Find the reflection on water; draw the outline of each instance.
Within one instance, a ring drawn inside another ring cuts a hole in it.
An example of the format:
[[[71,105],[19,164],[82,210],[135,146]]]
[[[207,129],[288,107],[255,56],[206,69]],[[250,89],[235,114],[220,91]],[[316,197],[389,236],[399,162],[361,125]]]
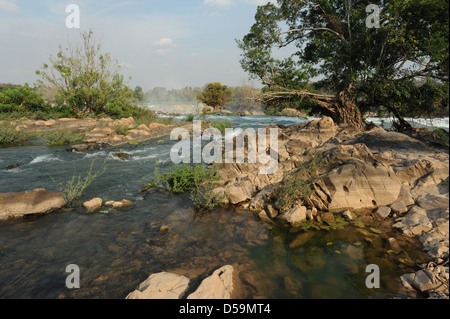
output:
[[[419,260],[424,257],[413,249],[418,244],[398,237],[404,252],[398,256],[388,252],[386,238],[397,235],[386,226],[382,235],[366,235],[348,228],[342,231],[306,233],[264,223],[248,212],[220,209],[208,214],[197,216],[187,195],[175,195],[160,193],[143,195],[139,191],[142,187],[141,181],[149,181],[153,176],[156,159],[162,160],[161,169],[168,169],[172,164],[167,159],[173,141],[123,147],[132,156],[126,160],[120,160],[110,155],[119,150],[105,150],[82,153],[68,153],[64,147],[48,147],[41,141],[34,141],[26,146],[0,148],[0,193],[24,191],[42,187],[51,190],[57,190],[49,175],[58,181],[69,180],[75,173],[84,174],[95,159],[95,169],[101,168],[104,160],[108,159],[106,172],[87,189],[85,199],[101,197],[105,200],[130,199],[134,205],[106,214],[99,213],[87,214],[80,208],[20,219],[0,222],[0,298],[123,298],[152,273],[163,271],[174,271],[194,279],[226,264],[239,265],[246,287],[244,297],[287,298],[340,298],[389,297],[400,291],[399,276],[412,270],[412,266],[399,261],[408,259]],[[370,262],[380,266],[382,290],[373,291],[365,288],[365,268]],[[81,271],[81,289],[71,291],[65,288],[66,268],[70,264],[77,264]],[[265,117],[242,118],[230,117],[236,126],[257,128],[275,122],[275,118]],[[288,125],[302,120],[286,118],[276,118],[277,123]],[[169,226],[169,232],[160,232],[161,225]],[[6,167],[18,164],[13,170]]]

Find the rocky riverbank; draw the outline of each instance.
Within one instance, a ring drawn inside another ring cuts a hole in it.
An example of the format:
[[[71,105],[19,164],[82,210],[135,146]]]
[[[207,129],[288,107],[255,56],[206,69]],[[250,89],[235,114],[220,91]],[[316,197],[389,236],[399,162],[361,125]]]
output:
[[[429,254],[434,272],[428,270],[427,276],[422,276],[415,281],[422,273],[406,276],[403,280],[406,287],[433,296],[448,296],[449,212],[449,155],[447,150],[434,148],[423,142],[404,134],[390,132],[378,127],[368,131],[360,131],[338,126],[329,117],[288,127],[279,127],[279,169],[275,175],[259,175],[257,164],[224,164],[219,171],[222,177],[222,186],[215,191],[225,194],[227,203],[241,206],[254,212],[266,221],[287,223],[294,227],[305,225],[331,226],[343,218],[347,221],[358,219],[369,228],[375,220],[390,220],[392,225],[406,236],[419,238],[424,250]],[[311,183],[313,194],[294,203],[281,211],[277,205],[276,190],[286,185],[287,178],[305,167],[301,164],[313,156],[319,156],[323,160],[322,177]],[[424,283],[425,277],[430,279]]]

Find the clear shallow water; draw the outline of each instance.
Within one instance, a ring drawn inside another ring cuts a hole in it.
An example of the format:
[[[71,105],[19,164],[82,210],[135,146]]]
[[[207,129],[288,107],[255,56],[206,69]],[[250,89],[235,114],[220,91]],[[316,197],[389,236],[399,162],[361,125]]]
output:
[[[138,181],[150,181],[154,175],[155,163],[158,159],[162,170],[172,167],[168,153],[174,141],[160,140],[142,145],[128,146],[123,148],[132,158],[122,161],[111,155],[121,149],[76,153],[67,152],[65,147],[48,147],[39,139],[24,146],[0,148],[0,193],[24,191],[42,187],[51,190],[57,190],[49,174],[57,181],[69,180],[75,173],[84,175],[94,161],[94,170],[101,169],[107,159],[107,170],[86,191],[84,199],[99,197],[109,200],[129,199],[133,202],[132,206],[105,214],[87,214],[80,208],[16,220],[0,222],[0,298],[123,298],[152,273],[172,270],[194,278],[226,264],[242,264],[256,279],[258,287],[252,296],[271,298],[340,298],[389,297],[399,289],[398,276],[406,272],[409,268],[385,253],[385,242],[379,237],[370,245],[363,236],[354,231],[317,232],[305,243],[298,245],[298,238],[303,233],[265,224],[248,212],[236,212],[230,209],[221,209],[209,214],[197,216],[187,195],[176,195],[161,193],[143,195],[139,191],[143,185]],[[219,116],[231,120],[235,126],[259,128],[271,124],[290,125],[303,120],[288,118]],[[378,263],[382,269],[382,290],[373,291],[365,288],[365,266],[369,263]],[[70,264],[78,264],[81,270],[81,289],[70,291],[65,286],[65,267]],[[405,249],[411,246],[410,255],[414,253],[414,243],[404,242]],[[169,232],[163,234],[159,230],[162,224],[169,226]],[[20,166],[11,170],[4,169],[16,163]],[[357,258],[347,252],[357,250]]]

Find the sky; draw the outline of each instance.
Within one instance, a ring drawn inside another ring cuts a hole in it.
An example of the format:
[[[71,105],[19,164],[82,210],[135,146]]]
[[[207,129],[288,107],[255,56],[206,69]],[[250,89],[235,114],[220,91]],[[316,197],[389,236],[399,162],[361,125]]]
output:
[[[75,44],[80,42],[82,32],[92,30],[96,39],[102,44],[102,52],[107,52],[123,66],[121,72],[127,79],[127,84],[133,88],[138,85],[146,90],[158,86],[175,89],[186,87],[201,87],[210,82],[218,82],[230,86],[238,86],[249,82],[248,74],[241,69],[239,61],[241,53],[234,39],[242,39],[249,31],[254,21],[257,6],[264,4],[269,0],[131,0],[127,1],[115,0],[100,0],[96,1],[78,0],[61,1],[51,0],[0,0],[0,83],[28,84],[33,85],[37,79],[35,72],[45,63],[49,63],[49,56],[57,54],[59,43],[64,47],[69,43]],[[80,12],[80,28],[67,28],[66,21],[70,14],[66,9],[70,4],[78,5]],[[259,86],[254,80],[251,84]]]

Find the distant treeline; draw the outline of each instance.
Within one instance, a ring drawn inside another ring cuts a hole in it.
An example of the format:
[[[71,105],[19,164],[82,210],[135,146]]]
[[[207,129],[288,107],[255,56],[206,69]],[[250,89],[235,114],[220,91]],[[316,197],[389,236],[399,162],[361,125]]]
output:
[[[196,97],[202,92],[203,88],[199,87],[187,87],[180,89],[169,89],[162,87],[155,87],[145,92],[142,101],[142,103],[161,106],[178,105],[195,105],[200,104]],[[230,87],[233,99],[225,107],[227,110],[239,112],[245,110],[252,112],[257,111],[262,111],[262,107],[261,103],[257,101],[257,96],[260,90],[248,85],[242,85],[244,86]]]
[[[13,89],[21,87],[21,85],[17,85],[8,83],[9,84],[1,83],[0,84],[0,92],[1,92],[5,91],[9,89]]]

